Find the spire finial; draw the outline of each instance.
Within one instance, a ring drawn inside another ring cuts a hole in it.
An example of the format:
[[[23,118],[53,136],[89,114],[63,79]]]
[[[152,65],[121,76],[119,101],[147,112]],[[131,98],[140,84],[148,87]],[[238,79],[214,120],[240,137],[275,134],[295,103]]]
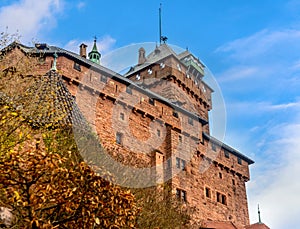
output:
[[[161,26],[161,11],[162,5],[160,2],[159,13],[159,41],[161,45],[162,37],[162,32],[161,29],[162,31]]]
[[[262,223],[261,219],[260,208],[259,207],[259,203],[258,206],[258,210],[259,224],[261,224]]]
[[[56,52],[56,50],[54,54],[53,53],[54,59],[51,70],[56,71],[57,71],[57,69],[56,65],[57,63],[56,64],[57,60],[58,56]]]
[[[162,35],[162,26],[161,13],[162,5],[160,2],[159,15],[159,36],[160,46],[162,42],[165,43],[166,43],[167,39],[168,39],[167,37]]]

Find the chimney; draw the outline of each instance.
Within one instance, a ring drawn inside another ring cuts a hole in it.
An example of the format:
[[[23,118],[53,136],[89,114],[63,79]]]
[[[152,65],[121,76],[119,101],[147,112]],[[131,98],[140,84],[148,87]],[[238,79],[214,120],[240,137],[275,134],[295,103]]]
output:
[[[145,50],[142,46],[139,50],[139,52],[138,65],[141,65],[145,63],[146,62],[145,51]]]
[[[87,44],[86,46],[83,42],[80,46],[80,56],[86,58],[87,56],[87,51],[86,53]]]

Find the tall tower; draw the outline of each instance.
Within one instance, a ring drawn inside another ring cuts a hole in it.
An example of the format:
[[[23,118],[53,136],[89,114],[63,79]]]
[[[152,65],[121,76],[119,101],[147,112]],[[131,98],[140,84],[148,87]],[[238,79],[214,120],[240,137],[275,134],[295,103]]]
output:
[[[97,41],[96,37],[95,36],[94,43],[91,53],[90,51],[88,55],[89,57],[89,59],[93,62],[97,64],[100,64],[100,60],[101,54],[98,52],[97,47],[96,41]]]

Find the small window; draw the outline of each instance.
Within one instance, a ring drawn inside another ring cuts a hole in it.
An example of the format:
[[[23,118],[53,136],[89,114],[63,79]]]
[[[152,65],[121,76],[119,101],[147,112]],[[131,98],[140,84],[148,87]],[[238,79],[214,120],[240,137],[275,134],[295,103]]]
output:
[[[206,187],[205,190],[205,195],[207,198],[211,198],[211,193],[210,188]]]
[[[180,189],[176,189],[176,198],[181,201],[184,202],[188,201],[187,200],[187,195],[186,191]]]
[[[242,159],[238,157],[237,159],[238,163],[238,164],[242,165]]]
[[[221,195],[221,203],[225,205],[227,205],[227,199],[225,195]]]
[[[218,191],[216,194],[217,200],[217,202],[221,202],[221,195]]]
[[[174,111],[173,112],[173,116],[177,118],[179,117],[178,112]]]
[[[74,67],[73,65],[74,69],[76,69],[77,71],[81,71],[81,67],[78,63],[74,62]]]
[[[107,83],[107,77],[103,75],[101,75],[100,80],[102,82]]]
[[[186,166],[186,161],[180,158],[176,157],[176,168],[183,170],[185,170]]]
[[[182,143],[182,136],[180,134],[178,137],[179,142]]]
[[[216,151],[216,144],[212,143],[211,144],[212,150],[215,151]]]
[[[116,143],[118,144],[122,144],[122,134],[118,132],[116,134]]]
[[[181,160],[181,169],[184,170],[185,170],[186,165],[186,161],[185,160]]]
[[[230,158],[230,155],[228,151],[226,150],[224,150],[224,154],[226,158]]]
[[[217,199],[217,202],[221,203],[225,205],[227,205],[227,197],[224,195],[218,192],[216,193],[217,197],[216,195]]]
[[[188,124],[193,125],[193,120],[190,116],[188,119]]]
[[[155,102],[153,98],[149,98],[149,104],[154,105],[155,105]]]
[[[132,90],[128,85],[126,88],[126,93],[131,94],[132,94]]]
[[[219,178],[222,179],[223,177],[221,172],[219,172]]]
[[[160,137],[161,136],[161,132],[158,128],[157,130],[157,136]]]
[[[176,157],[176,168],[180,168],[180,158]]]
[[[124,114],[125,113],[120,113],[120,120],[124,120],[124,116],[125,118]]]
[[[235,181],[236,180],[232,179],[232,184],[235,185]]]

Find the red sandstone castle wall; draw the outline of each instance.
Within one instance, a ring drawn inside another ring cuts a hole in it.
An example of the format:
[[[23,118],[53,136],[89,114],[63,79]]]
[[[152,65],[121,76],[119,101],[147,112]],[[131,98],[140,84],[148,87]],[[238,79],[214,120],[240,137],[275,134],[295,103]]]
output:
[[[132,94],[127,93],[125,84],[113,79],[106,73],[93,70],[81,65],[79,70],[74,69],[74,61],[62,56],[58,58],[57,69],[63,77],[70,91],[74,95],[80,108],[96,131],[104,147],[113,153],[113,157],[120,158],[123,163],[138,167],[146,167],[164,163],[164,169],[157,169],[157,173],[160,177],[159,181],[163,181],[166,173],[176,174],[171,179],[174,194],[177,188],[186,192],[187,203],[197,208],[192,219],[196,221],[209,220],[229,220],[236,223],[245,225],[249,224],[245,183],[249,178],[248,163],[242,160],[240,165],[236,156],[232,154],[226,159],[224,150],[217,146],[215,152],[212,148],[212,144],[202,137],[202,131],[208,131],[208,125],[203,125],[194,119],[193,126],[189,124],[188,117],[184,114],[179,112],[178,117],[173,116],[173,108],[162,102],[155,100],[154,105],[149,103],[149,97],[142,92],[132,89]],[[39,74],[45,74],[50,68],[53,57],[48,57],[37,67]],[[182,171],[176,165],[176,157],[186,161],[186,168]],[[200,103],[200,113],[203,118],[207,118],[208,107]],[[116,133],[122,134],[122,141],[119,145],[116,141]],[[172,157],[171,168],[167,168],[166,160]],[[107,76],[107,82],[100,81],[103,76]],[[195,103],[198,107],[199,99]],[[224,200],[217,199],[217,195]],[[192,95],[188,95],[193,99]]]

